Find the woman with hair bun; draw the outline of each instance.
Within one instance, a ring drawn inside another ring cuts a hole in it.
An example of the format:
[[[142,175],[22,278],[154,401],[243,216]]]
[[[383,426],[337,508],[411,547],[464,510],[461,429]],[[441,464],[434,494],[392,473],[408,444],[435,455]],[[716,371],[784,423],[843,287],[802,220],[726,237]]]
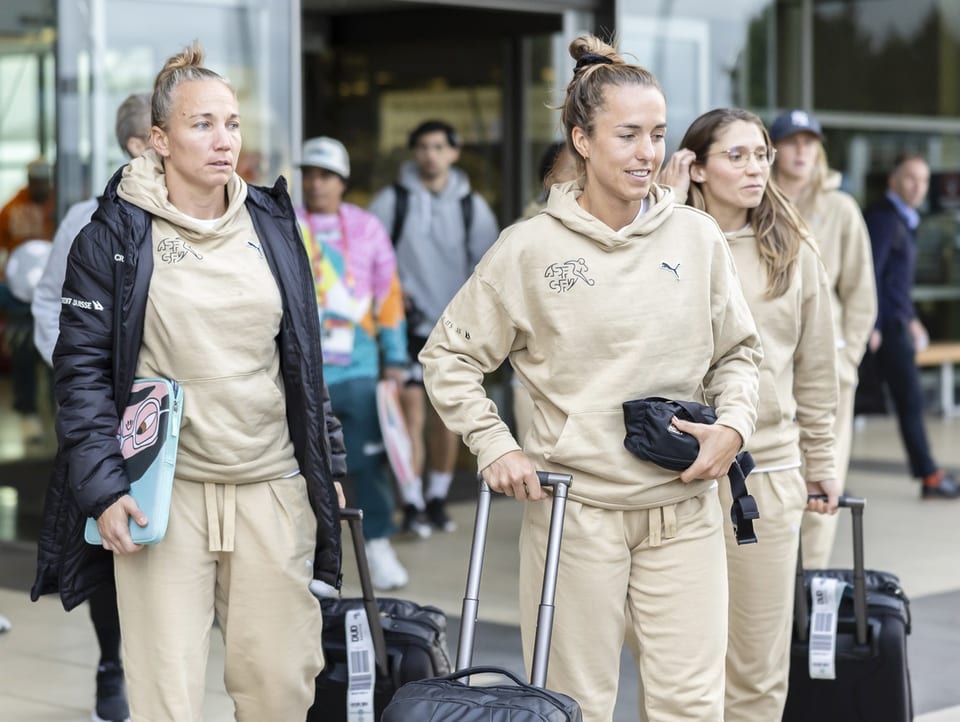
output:
[[[550,510],[535,469],[572,474],[557,587],[557,607],[547,686],[578,699],[587,722],[610,722],[617,695],[621,649],[625,643],[635,652],[642,691],[639,715],[649,722],[721,720],[722,714],[727,589],[721,508],[716,485],[752,432],[756,413],[760,344],[721,231],[707,214],[674,203],[673,191],[654,182],[665,153],[666,104],[656,78],[644,68],[626,63],[614,48],[594,36],[582,36],[569,46],[576,65],[561,111],[568,145],[576,154],[580,177],[553,187],[544,211],[503,231],[437,324],[420,356],[429,396],[446,424],[467,442],[489,487],[525,504],[520,541],[520,617],[527,665],[531,660]],[[647,396],[704,402],[717,408],[717,424],[674,422],[676,429],[693,435],[701,446],[696,460],[683,472],[669,471],[625,450],[624,402]],[[530,395],[535,409],[521,448],[483,390],[482,377],[507,358]]]
[[[156,79],[152,101],[151,149],[119,170],[108,184],[99,208],[71,248],[63,290],[65,297],[92,301],[63,305],[54,360],[59,442],[57,473],[47,497],[34,596],[58,590],[66,609],[77,605],[115,573],[131,719],[174,722],[201,719],[211,629],[217,621],[225,641],[225,683],[239,721],[303,720],[314,699],[316,677],[323,667],[320,606],[308,588],[313,577],[339,587],[340,549],[338,510],[343,498],[336,478],[345,475],[344,443],[323,382],[319,327],[312,276],[284,180],[270,189],[249,185],[235,173],[241,142],[239,103],[230,83],[203,65],[203,52],[196,43],[168,60]],[[149,521],[132,497],[116,431],[135,376],[174,378],[184,389],[183,413],[168,529],[160,543],[143,547],[131,541],[129,519],[142,526]],[[86,516],[95,517],[104,549],[84,544],[81,528]]]
[[[755,523],[758,544],[739,546],[729,529],[726,538],[729,585],[729,615],[724,722],[751,722],[781,719],[786,698],[799,531],[803,511],[836,513],[838,493],[834,460],[834,416],[837,400],[837,374],[830,284],[815,243],[795,208],[769,179],[775,152],[763,123],[755,114],[734,107],[709,111],[692,122],[661,178],[692,206],[712,215],[726,235],[743,290],[763,342],[757,426],[747,447],[757,463],[748,482],[761,516]],[[729,485],[722,482],[719,491],[724,504],[730,503]],[[827,501],[808,500],[808,494],[827,495]]]

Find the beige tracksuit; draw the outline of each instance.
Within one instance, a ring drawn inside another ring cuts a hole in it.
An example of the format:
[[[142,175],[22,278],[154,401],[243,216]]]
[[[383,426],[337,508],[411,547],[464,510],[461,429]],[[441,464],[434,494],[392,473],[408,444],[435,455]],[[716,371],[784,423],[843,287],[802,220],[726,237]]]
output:
[[[837,339],[837,367],[839,388],[835,427],[837,479],[842,488],[845,484],[852,442],[854,397],[858,378],[858,368],[876,317],[877,304],[870,238],[860,208],[852,197],[840,190],[841,174],[831,170],[816,190],[798,202],[798,207],[816,239],[831,286]],[[828,566],[836,530],[838,516],[804,513],[802,525],[803,555],[806,568],[822,568]]]
[[[184,388],[184,406],[169,526],[163,542],[115,559],[125,670],[133,722],[200,722],[210,631],[216,617],[225,642],[225,684],[235,703],[237,721],[304,719],[314,695],[314,679],[322,668],[320,607],[309,591],[316,526],[287,425],[277,342],[282,311],[280,294],[244,204],[247,187],[237,175],[228,183],[228,210],[214,223],[186,217],[168,202],[159,159],[152,152],[130,163],[119,186],[119,195],[153,214],[153,269],[136,375],[174,377]]]
[[[506,453],[520,448],[484,391],[481,380],[507,357],[534,402],[534,411],[523,449],[539,468],[573,473],[557,591],[557,607],[548,685],[580,700],[587,722],[609,722],[615,702],[620,652],[625,640],[639,650],[638,666],[645,691],[641,712],[650,722],[722,719],[723,653],[726,636],[726,580],[721,526],[727,515],[719,508],[714,479],[682,483],[676,474],[634,457],[624,447],[623,401],[648,396],[705,401],[717,407],[719,420],[749,440],[755,422],[760,345],[723,236],[709,215],[675,204],[671,189],[654,186],[646,213],[616,232],[578,206],[579,181],[554,186],[545,212],[506,229],[447,308],[420,354],[427,392],[446,425],[464,438],[482,469]],[[527,503],[521,540],[520,608],[525,657],[530,662],[549,504]]]
[[[729,635],[726,672],[725,722],[753,722],[781,719],[787,688],[793,600],[799,530],[807,493],[802,467],[808,481],[830,480],[835,477],[833,424],[837,385],[835,344],[829,281],[812,240],[802,243],[790,285],[784,294],[774,299],[767,295],[767,274],[760,261],[758,243],[751,228],[727,235],[745,296],[752,312],[763,343],[757,428],[746,446],[757,464],[746,484],[758,503],[760,518],[755,524],[758,544],[738,546],[730,525],[725,525],[729,582]],[[724,509],[732,502],[728,482],[720,482],[720,498]]]

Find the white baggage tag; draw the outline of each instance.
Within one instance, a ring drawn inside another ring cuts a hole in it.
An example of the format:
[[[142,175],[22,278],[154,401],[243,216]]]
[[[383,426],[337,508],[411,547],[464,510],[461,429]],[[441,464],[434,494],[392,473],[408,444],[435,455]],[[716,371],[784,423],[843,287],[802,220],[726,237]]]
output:
[[[347,703],[347,722],[375,722],[374,695],[375,651],[365,610],[360,608],[347,611],[344,622],[347,650],[348,672]]]
[[[811,581],[811,596],[812,604],[809,637],[809,675],[811,679],[827,679],[832,680],[836,678],[835,664],[839,607],[846,582],[840,579],[817,576],[812,576]]]

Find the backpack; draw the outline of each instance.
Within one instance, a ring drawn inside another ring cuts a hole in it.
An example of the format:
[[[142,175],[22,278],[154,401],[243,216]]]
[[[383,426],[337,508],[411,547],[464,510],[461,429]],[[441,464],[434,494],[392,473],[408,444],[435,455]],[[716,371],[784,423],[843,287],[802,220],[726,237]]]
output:
[[[398,183],[394,183],[393,187],[395,195],[395,206],[391,237],[394,248],[398,245],[408,209],[409,197],[409,190],[405,187]],[[468,192],[460,198],[460,202],[465,232],[465,243],[469,244],[469,238],[473,217],[472,193]]]

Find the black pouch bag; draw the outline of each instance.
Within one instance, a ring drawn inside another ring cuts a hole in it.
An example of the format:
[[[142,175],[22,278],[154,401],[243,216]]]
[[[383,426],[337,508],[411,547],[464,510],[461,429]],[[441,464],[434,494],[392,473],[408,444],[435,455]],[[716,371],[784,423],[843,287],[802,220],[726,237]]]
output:
[[[697,438],[676,428],[672,423],[673,418],[704,424],[713,424],[718,419],[714,408],[696,402],[671,400],[659,396],[623,402],[623,409],[626,432],[624,443],[625,448],[637,457],[674,471],[683,471],[695,461],[700,449]],[[754,467],[754,462],[749,452],[743,451],[736,457],[728,472],[733,500],[730,514],[738,545],[756,543],[757,539],[752,522],[759,518],[759,511],[754,499],[747,491],[746,478]]]
[[[683,471],[695,461],[699,451],[699,443],[696,438],[677,429],[671,422],[672,417],[697,423],[712,424],[717,420],[716,412],[712,407],[690,401],[679,401],[656,397],[625,401],[623,407],[626,435],[624,439],[624,447],[637,457],[674,471]]]

